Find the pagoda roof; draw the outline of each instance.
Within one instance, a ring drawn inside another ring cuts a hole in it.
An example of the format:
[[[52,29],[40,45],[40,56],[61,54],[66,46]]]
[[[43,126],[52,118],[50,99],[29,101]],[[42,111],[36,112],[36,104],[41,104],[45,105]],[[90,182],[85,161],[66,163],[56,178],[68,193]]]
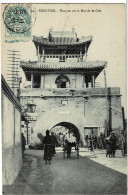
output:
[[[39,62],[35,61],[31,62],[21,61],[20,66],[23,70],[33,70],[31,71],[36,70],[34,71],[39,70],[52,70],[50,71],[55,70],[100,70],[104,69],[105,65],[106,67],[107,62],[105,61],[95,61],[79,62]]]
[[[53,35],[51,40],[48,39],[50,38],[44,38],[43,36],[37,37],[39,36],[33,36],[33,42],[36,44],[47,45],[51,46],[58,45],[77,45],[86,44],[87,42],[91,42],[92,40],[92,36],[88,36],[77,39],[79,38],[76,38],[72,37],[69,33],[69,36],[67,30],[66,32],[62,32],[62,34],[59,32],[54,32],[54,37]],[[59,34],[58,36],[56,35]]]

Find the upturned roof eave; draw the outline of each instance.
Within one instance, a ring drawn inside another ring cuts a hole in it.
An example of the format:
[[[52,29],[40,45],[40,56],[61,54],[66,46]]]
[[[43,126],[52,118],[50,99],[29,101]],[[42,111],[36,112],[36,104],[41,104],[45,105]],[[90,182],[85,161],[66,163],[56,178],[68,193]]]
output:
[[[90,43],[90,45],[92,41],[88,40],[90,41],[83,42],[79,42],[68,44],[62,44],[48,43],[40,43],[37,41],[33,41],[35,45],[37,43],[42,45],[49,46],[61,46],[59,45],[63,46],[61,45],[68,46],[66,45],[71,46],[84,45],[87,43]]]
[[[35,36],[33,36],[33,40],[32,40],[36,46],[36,44],[38,44],[46,46],[57,46],[61,45],[62,47],[62,45],[67,46],[65,45],[70,46],[71,45],[72,46],[83,45],[89,43],[91,44],[92,40],[92,36],[88,36],[91,37],[86,40],[76,42],[67,44],[65,43],[60,43],[56,44],[52,42],[49,42],[48,38],[47,41],[48,42],[43,42],[42,44],[42,42],[44,38],[42,36],[42,38]],[[41,40],[36,40],[36,38],[39,39]]]
[[[87,62],[83,63],[82,62],[80,63],[75,63],[73,64],[72,62],[72,67],[70,62],[69,65],[66,63],[65,62],[62,67],[62,64],[63,63],[58,63],[58,67],[57,65],[56,67],[54,63],[46,63],[30,62],[25,62],[21,61],[21,65],[20,66],[24,71],[27,70],[37,71],[44,70],[51,71],[56,70],[54,71],[59,70],[68,70],[72,71],[79,70],[95,70],[99,71],[97,70],[102,70],[107,66],[107,62],[105,61],[96,61],[92,62],[90,61],[86,63]]]

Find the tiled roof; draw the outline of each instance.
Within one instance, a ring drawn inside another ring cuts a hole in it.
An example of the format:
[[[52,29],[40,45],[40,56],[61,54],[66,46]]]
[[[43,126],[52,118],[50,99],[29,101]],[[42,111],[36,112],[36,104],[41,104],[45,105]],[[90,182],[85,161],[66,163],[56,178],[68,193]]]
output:
[[[41,37],[33,36],[33,42],[36,43],[44,45],[78,45],[83,44],[87,42],[91,42],[92,40],[92,36],[88,36],[78,39],[76,39],[72,37],[56,37],[58,36],[53,37],[51,41],[49,41],[49,39]]]
[[[39,70],[63,70],[67,69],[66,70],[70,69],[73,70],[73,69],[77,70],[82,69],[82,70],[93,69],[102,69],[106,66],[107,62],[105,61],[96,61],[80,62],[29,62],[21,61],[21,62],[20,66],[24,69],[27,69],[32,70],[30,69]]]

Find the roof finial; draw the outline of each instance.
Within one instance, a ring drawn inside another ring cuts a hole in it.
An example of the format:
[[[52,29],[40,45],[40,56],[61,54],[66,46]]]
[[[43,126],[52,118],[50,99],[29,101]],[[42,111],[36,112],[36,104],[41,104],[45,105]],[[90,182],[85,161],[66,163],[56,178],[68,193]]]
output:
[[[74,33],[75,29],[74,24],[72,27],[72,30]]]
[[[49,30],[49,32],[52,32],[53,31],[53,27],[52,26]]]
[[[72,26],[72,30],[74,38],[75,39],[77,40],[77,36],[74,25]]]

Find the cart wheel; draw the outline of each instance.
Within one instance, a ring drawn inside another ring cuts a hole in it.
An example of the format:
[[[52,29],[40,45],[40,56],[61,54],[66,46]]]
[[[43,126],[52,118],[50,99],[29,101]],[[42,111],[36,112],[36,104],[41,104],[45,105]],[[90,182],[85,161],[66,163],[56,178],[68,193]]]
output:
[[[63,152],[63,157],[65,160],[65,149]]]
[[[77,150],[77,159],[79,159],[79,150]]]

